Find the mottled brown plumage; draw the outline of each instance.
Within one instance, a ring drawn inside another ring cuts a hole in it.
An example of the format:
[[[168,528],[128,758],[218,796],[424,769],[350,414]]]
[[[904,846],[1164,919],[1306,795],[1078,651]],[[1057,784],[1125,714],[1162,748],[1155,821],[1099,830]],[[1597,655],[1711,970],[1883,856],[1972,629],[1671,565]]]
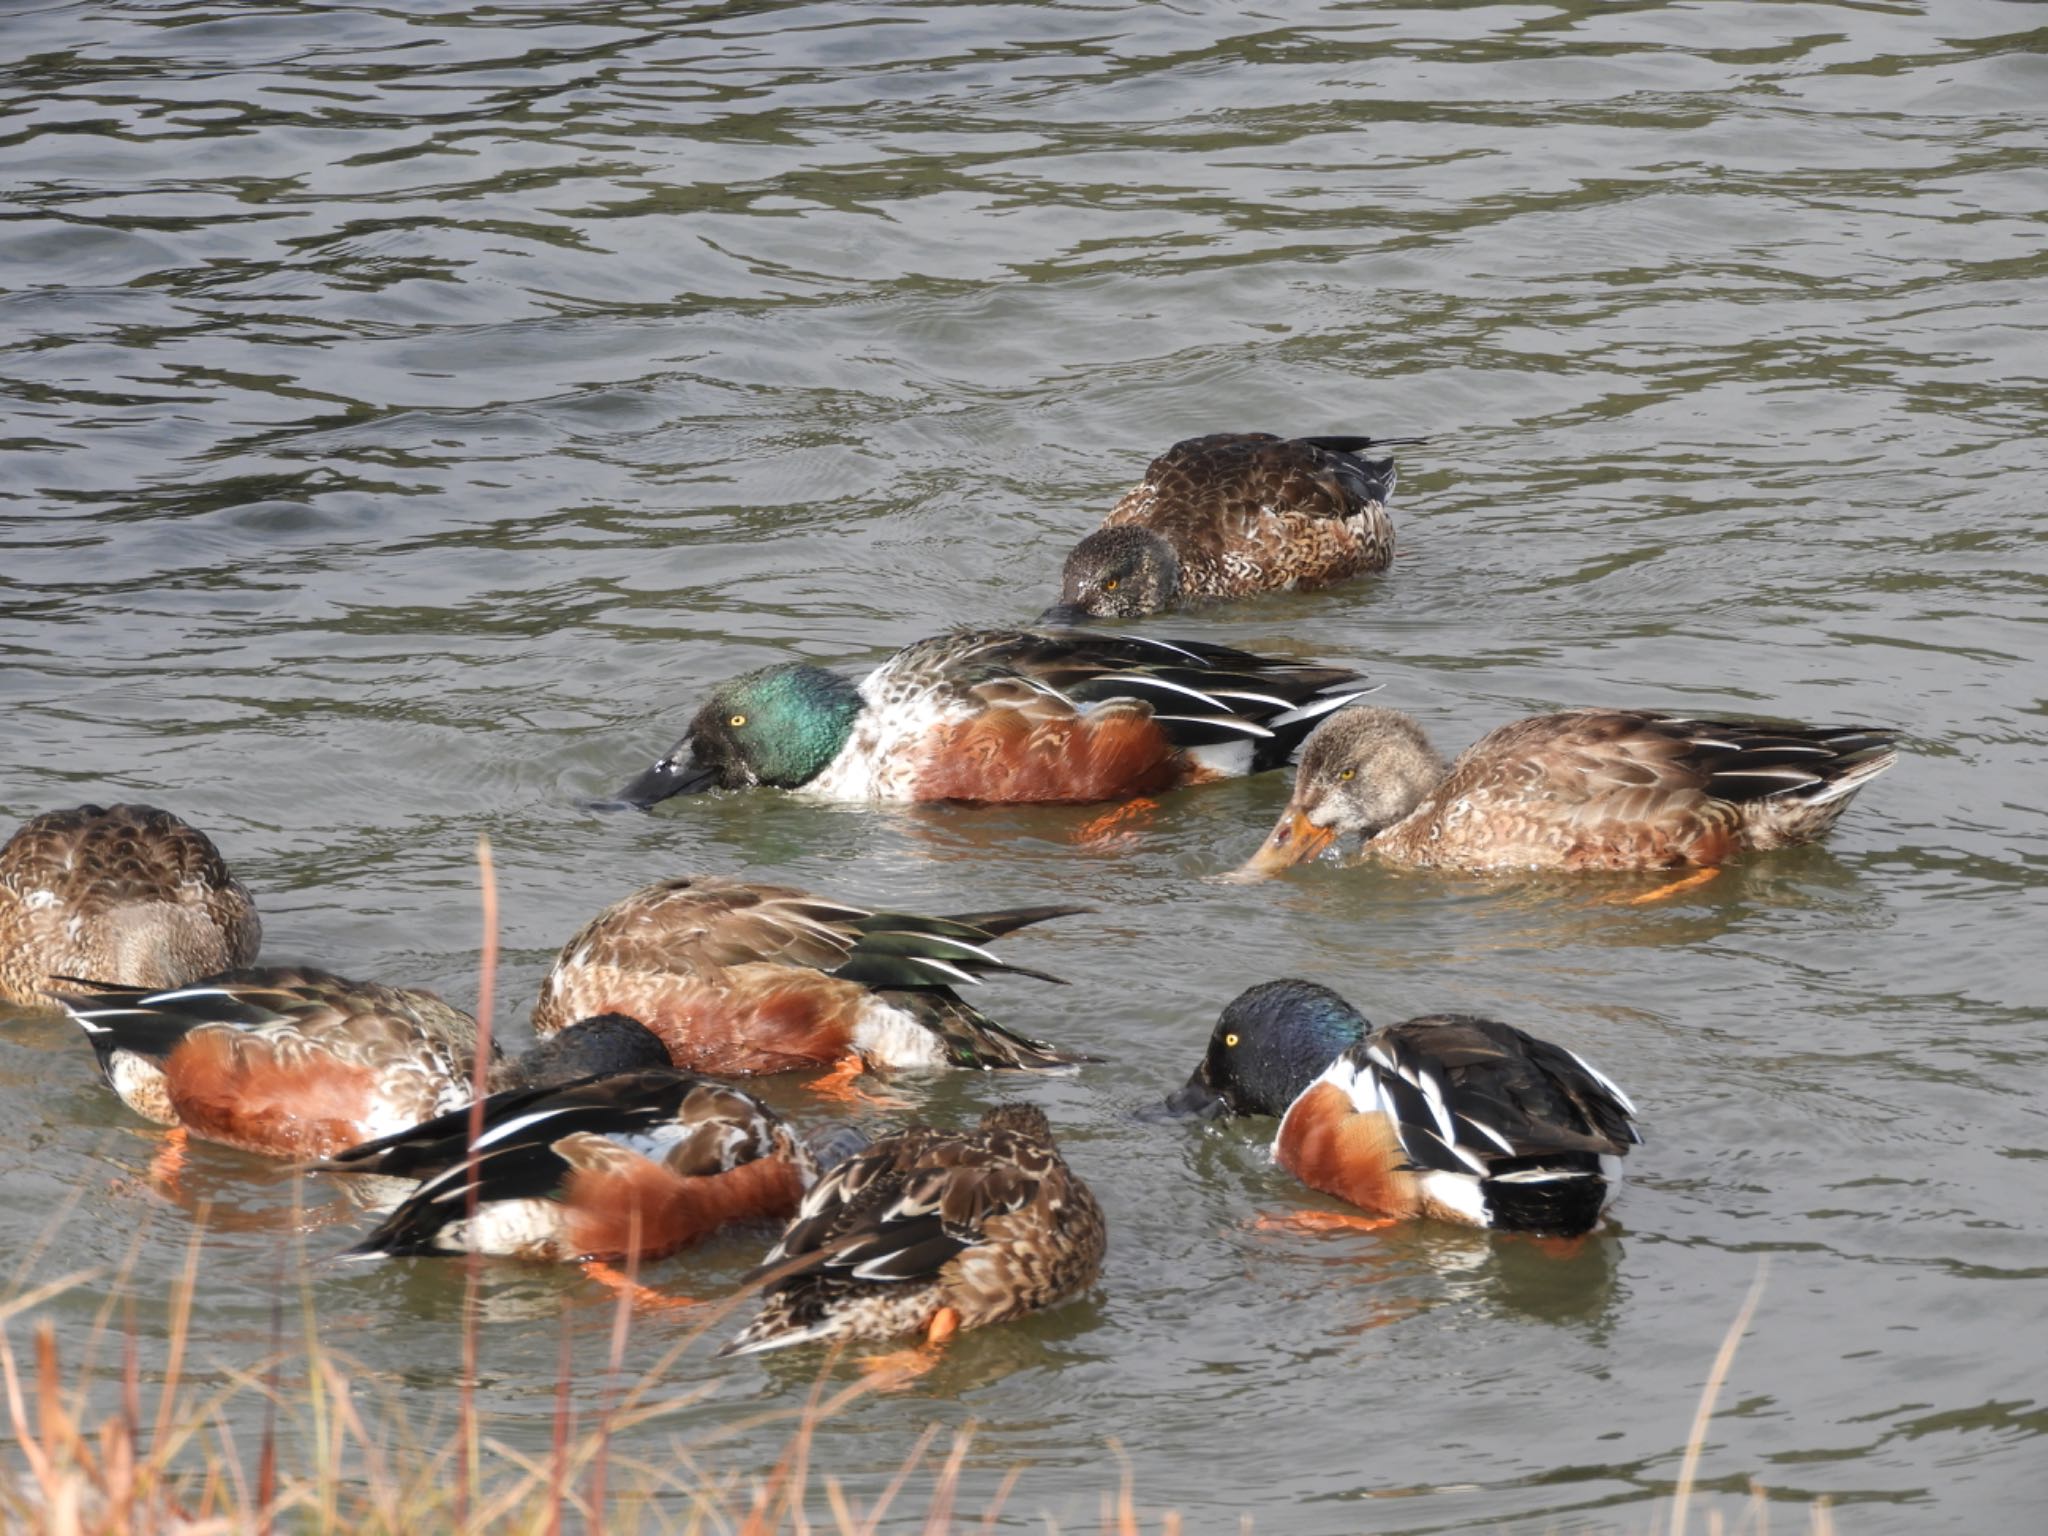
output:
[[[1393,459],[1364,459],[1371,438],[1282,438],[1268,433],[1225,433],[1184,440],[1153,461],[1144,479],[1121,498],[1098,529],[1073,550],[1064,566],[1059,616],[1135,617],[1172,609],[1203,598],[1231,598],[1278,590],[1319,587],[1388,566],[1394,554],[1394,529],[1385,506],[1397,478]]]
[[[762,1273],[780,1271],[765,1289],[761,1313],[722,1353],[749,1353],[831,1338],[889,1338],[921,1331],[941,1312],[951,1308],[963,1329],[1001,1321],[1065,1300],[1095,1281],[1107,1246],[1103,1215],[1091,1193],[1063,1162],[1042,1111],[1013,1104],[988,1111],[973,1132],[950,1132],[919,1124],[873,1144],[823,1178],[805,1199],[793,1223],[762,1264]]]
[[[1365,856],[1413,866],[1471,870],[1630,870],[1715,865],[1745,850],[1777,848],[1817,840],[1834,824],[1857,789],[1897,761],[1892,732],[1857,726],[1815,726],[1593,708],[1533,717],[1495,729],[1446,768],[1414,721],[1389,709],[1355,707],[1332,714],[1304,744],[1291,803],[1248,869],[1265,872],[1309,857],[1339,838],[1362,836]]]
[[[852,1055],[883,1067],[1059,1068],[1083,1059],[1007,1030],[963,1002],[952,989],[994,974],[1029,974],[998,959],[984,947],[1005,932],[1081,908],[1034,908],[942,918],[878,912],[829,900],[792,887],[701,877],[670,880],[641,889],[604,910],[565,945],[543,983],[532,1021],[543,1036],[575,1018],[615,1010],[641,1020],[663,1038],[677,1067],[726,1076],[827,1066]]]
[[[37,816],[23,825],[0,851],[0,998],[27,1005],[45,1005],[52,977],[78,977],[140,987],[171,987],[254,960],[262,929],[250,897],[205,835],[169,812],[142,805],[84,806]]]

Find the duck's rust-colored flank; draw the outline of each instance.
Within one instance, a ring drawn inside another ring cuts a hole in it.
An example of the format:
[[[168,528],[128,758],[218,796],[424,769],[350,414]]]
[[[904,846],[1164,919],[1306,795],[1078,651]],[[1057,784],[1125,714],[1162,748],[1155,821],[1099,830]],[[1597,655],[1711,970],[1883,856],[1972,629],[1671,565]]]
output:
[[[1048,718],[1019,709],[994,711],[940,727],[928,739],[916,770],[917,799],[1009,803],[1048,802],[1085,804],[1152,794],[1195,777],[1149,707],[1136,703],[1107,706],[1085,715],[1065,713]]]
[[[1007,1030],[963,1001],[954,988],[1017,970],[987,950],[1000,934],[1082,908],[1027,908],[946,918],[868,910],[784,886],[697,876],[661,882],[631,894],[602,911],[564,946],[543,983],[532,1021],[542,1036],[593,1012],[619,1011],[642,1021],[665,1042],[676,1067],[724,1076],[831,1066],[851,1056],[880,1067],[1061,1068],[1084,1059]]]
[[[1329,1194],[1367,1211],[1398,1218],[1410,1218],[1421,1213],[1422,1203],[1416,1171],[1406,1165],[1406,1158],[1392,1124],[1383,1114],[1360,1114],[1346,1091],[1330,1083],[1320,1082],[1310,1087],[1289,1109],[1273,1146],[1274,1160],[1308,1187]]]

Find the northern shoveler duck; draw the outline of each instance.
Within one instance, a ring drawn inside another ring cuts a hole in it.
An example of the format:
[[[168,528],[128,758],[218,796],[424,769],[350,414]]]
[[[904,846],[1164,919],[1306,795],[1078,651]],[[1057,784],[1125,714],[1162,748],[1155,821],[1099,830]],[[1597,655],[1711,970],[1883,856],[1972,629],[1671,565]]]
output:
[[[1398,477],[1393,458],[1364,458],[1368,449],[1421,442],[1420,438],[1323,437],[1283,438],[1267,433],[1221,433],[1180,441],[1152,462],[1143,481],[1124,494],[1097,530],[1085,537],[1065,559],[1060,602],[1040,617],[1043,623],[1073,624],[1094,617],[1143,617],[1203,599],[1243,597],[1270,591],[1319,587],[1387,567],[1394,555],[1394,528],[1386,509]]]
[[[1572,1052],[1501,1022],[1469,1015],[1430,1015],[1376,1030],[1331,989],[1298,979],[1250,987],[1223,1010],[1200,1067],[1167,1104],[1176,1112],[1281,1115],[1271,1153],[1277,1163],[1306,1185],[1388,1219],[1426,1217],[1501,1230],[1570,1237],[1591,1230],[1621,1184],[1621,1159],[1641,1140],[1630,1101],[1610,1080]]]
[[[1098,1276],[1106,1245],[1105,1219],[1090,1190],[1063,1162],[1044,1114],[1034,1106],[1010,1105],[987,1111],[973,1131],[953,1132],[918,1124],[874,1143],[820,1179],[756,1274],[770,1276],[759,1314],[720,1354],[746,1354],[836,1338],[883,1339],[921,1333],[930,1341],[1054,1305],[1086,1288]]]
[[[106,987],[55,996],[90,1039],[107,1082],[130,1108],[146,1118],[247,1152],[298,1159],[332,1156],[369,1139],[402,1130],[471,1101],[477,1035],[472,1018],[430,992],[349,980],[321,970],[301,967],[246,969],[170,991]],[[608,1018],[543,1042],[525,1057],[493,1063],[487,1083],[497,1089],[667,1062],[661,1043],[632,1019]]]
[[[90,976],[121,984],[154,988],[172,987],[255,960],[262,928],[252,901],[207,836],[169,812],[144,805],[86,805],[36,816],[21,826],[0,851],[0,1000],[45,1007],[52,977]]]
[[[1857,790],[1896,763],[1895,733],[1861,726],[1818,726],[1604,709],[1583,709],[1522,719],[1487,734],[1447,767],[1414,720],[1391,709],[1355,707],[1332,714],[1303,747],[1292,797],[1277,826],[1244,871],[1262,874],[1312,857],[1342,838],[1360,835],[1365,856],[1416,867],[1468,870],[1639,870],[1716,865],[1745,850],[1777,848],[1817,840],[1833,825]]]
[[[344,1256],[358,1258],[471,1252],[551,1261],[655,1259],[673,1253],[731,1222],[753,1219],[787,1220],[818,1175],[812,1153],[783,1120],[749,1093],[693,1074],[660,1067],[490,1095],[481,1107],[483,1128],[471,1146],[471,1109],[460,1109],[314,1165],[320,1171],[419,1178],[423,1184]]]
[[[603,804],[645,808],[676,794],[771,785],[833,800],[1093,803],[1148,795],[1179,785],[1281,767],[1317,719],[1356,696],[1360,675],[1348,669],[1280,660],[1204,643],[1071,631],[960,631],[918,642],[898,652],[857,685],[838,673],[794,662],[745,674],[718,687],[672,750]]]
[[[1070,906],[1032,907],[940,918],[867,910],[789,887],[699,876],[669,880],[641,889],[602,911],[564,946],[543,983],[533,1016],[535,1033],[545,1036],[580,1016],[616,1010],[642,1020],[663,1039],[677,1068],[729,1076],[833,1066],[849,1060],[877,1068],[1060,1069],[1094,1058],[1060,1050],[1005,1028],[963,1001],[953,989],[995,974],[1058,980],[1002,961],[985,947],[1000,936],[1037,922],[1089,910]]]

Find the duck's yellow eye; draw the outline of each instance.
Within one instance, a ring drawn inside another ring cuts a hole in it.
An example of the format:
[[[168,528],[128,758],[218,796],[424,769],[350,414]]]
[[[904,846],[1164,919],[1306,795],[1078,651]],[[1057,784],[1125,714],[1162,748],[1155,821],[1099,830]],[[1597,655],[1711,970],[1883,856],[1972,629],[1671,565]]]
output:
[[[735,728],[744,727],[747,723],[747,716],[744,714],[735,714],[729,718],[729,726]]]
[[[1117,589],[1119,585],[1119,579],[1112,577],[1106,579],[1102,585],[1102,589],[1106,592],[1113,591]]]
[[[1226,1047],[1235,1047],[1239,1042],[1239,1036],[1233,1032],[1225,1035],[1225,1041]]]
[[[1348,781],[1354,778],[1355,774],[1355,770],[1347,768],[1339,773],[1338,778],[1343,781]]]

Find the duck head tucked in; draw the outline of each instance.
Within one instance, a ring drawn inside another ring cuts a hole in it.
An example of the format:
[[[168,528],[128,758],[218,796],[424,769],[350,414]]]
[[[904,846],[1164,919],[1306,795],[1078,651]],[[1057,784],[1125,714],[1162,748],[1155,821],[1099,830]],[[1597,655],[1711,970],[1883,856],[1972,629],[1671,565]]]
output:
[[[521,1054],[495,1065],[489,1081],[493,1092],[561,1086],[585,1077],[617,1074],[670,1066],[670,1052],[659,1036],[639,1020],[617,1012],[605,1012],[578,1021],[552,1035],[541,1038]]]
[[[1407,817],[1445,776],[1446,765],[1413,719],[1393,709],[1354,705],[1331,714],[1304,743],[1290,800],[1267,840],[1243,869],[1245,874],[1267,873],[1311,859],[1343,838],[1366,839]]]
[[[1204,1058],[1187,1083],[1165,1101],[1169,1113],[1213,1118],[1228,1114],[1278,1116],[1317,1079],[1344,1050],[1363,1037],[1371,1025],[1339,993],[1306,980],[1286,979],[1252,986],[1227,1005],[1212,1032]]]
[[[1130,523],[1100,528],[1079,542],[1064,563],[1060,601],[1040,615],[1040,624],[1077,624],[1092,618],[1131,618],[1156,614],[1180,606],[1182,598],[1182,569],[1179,555],[1167,539],[1151,529]]]
[[[617,793],[617,803],[643,810],[675,795],[764,786],[795,789],[818,775],[845,746],[863,706],[856,683],[838,673],[801,663],[784,663],[741,675],[719,686],[693,718],[684,737],[671,750]]]

